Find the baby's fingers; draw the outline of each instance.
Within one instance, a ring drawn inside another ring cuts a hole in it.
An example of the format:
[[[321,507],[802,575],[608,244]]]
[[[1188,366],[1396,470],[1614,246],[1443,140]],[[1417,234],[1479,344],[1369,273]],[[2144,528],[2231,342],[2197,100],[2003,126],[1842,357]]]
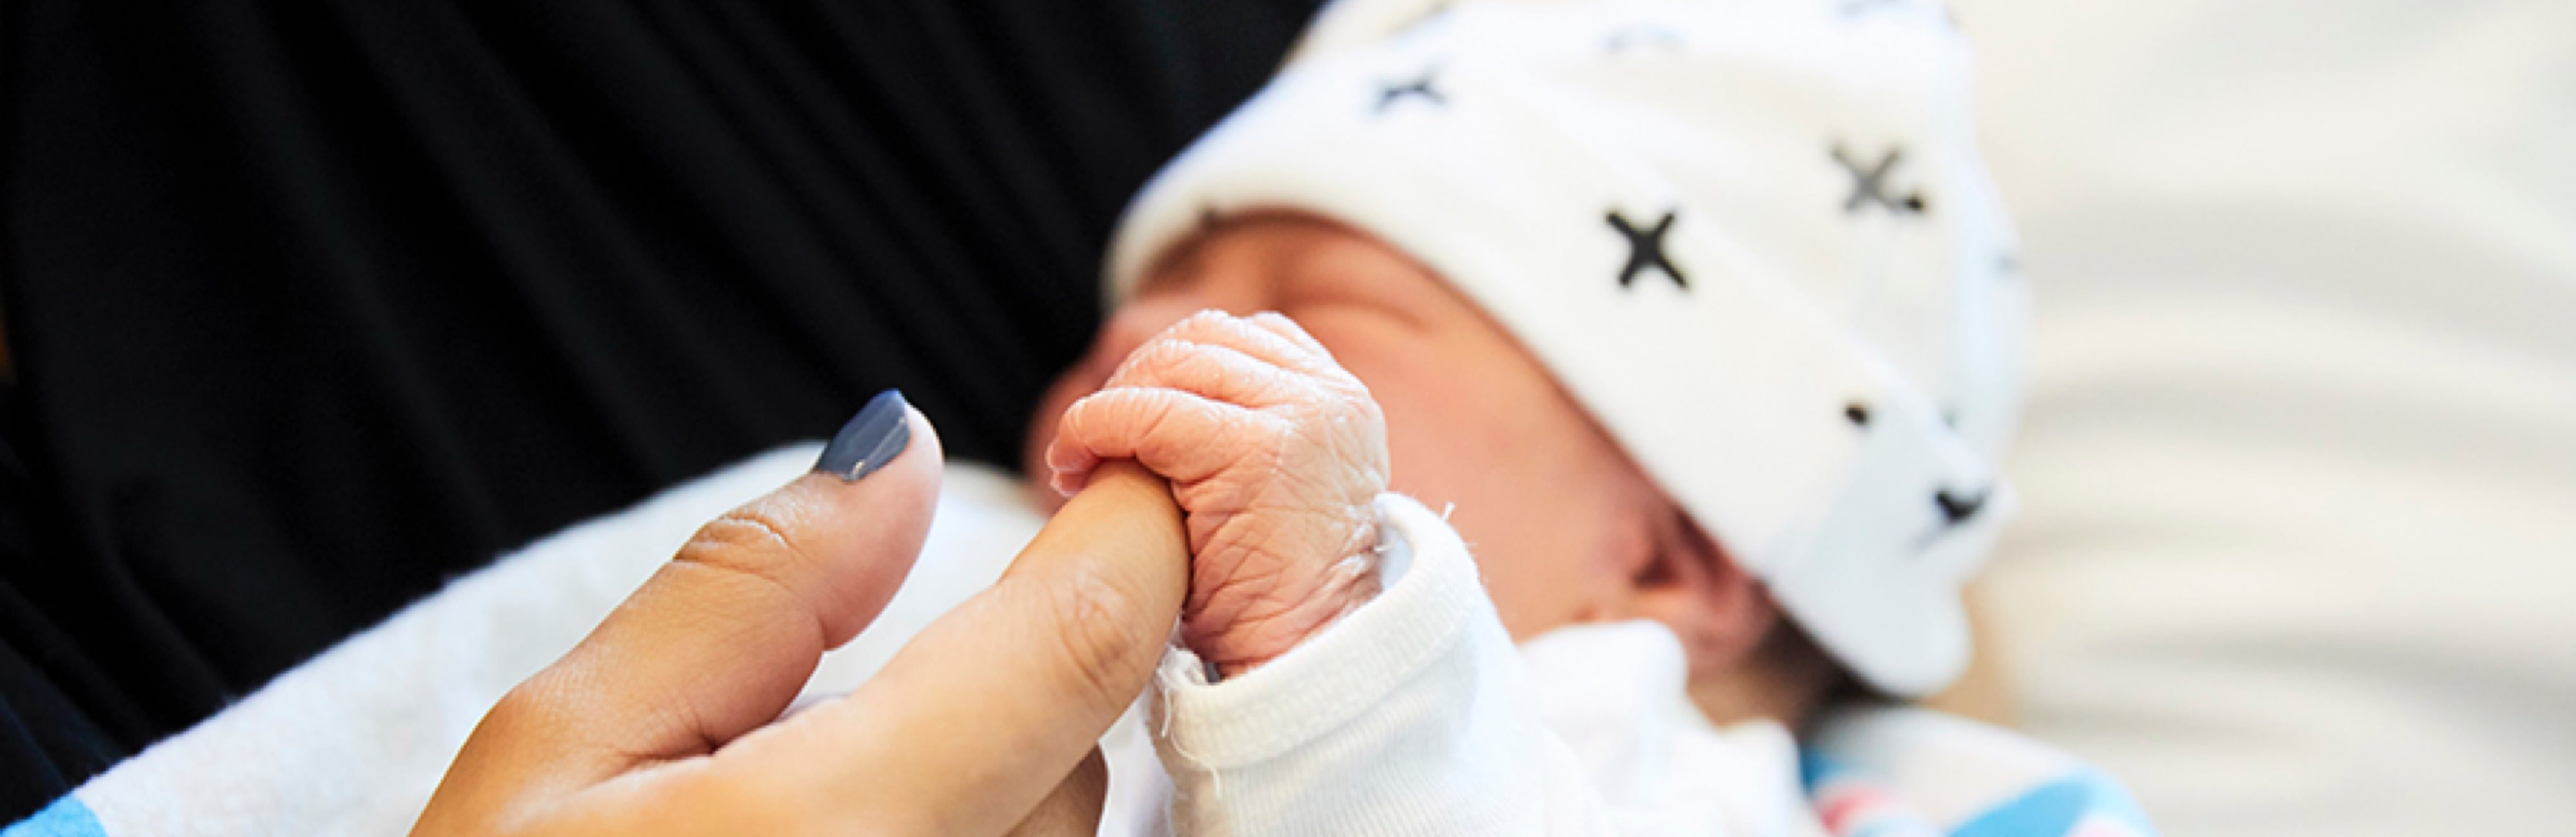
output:
[[[1253,409],[1316,403],[1328,395],[1313,376],[1285,369],[1227,346],[1161,337],[1136,350],[1107,383],[1107,387],[1166,388],[1186,391],[1214,400]]]
[[[1156,341],[1167,340],[1226,347],[1282,369],[1308,375],[1340,374],[1340,369],[1329,353],[1285,317],[1274,312],[1264,312],[1238,318],[1221,311],[1208,310],[1196,313],[1167,328],[1156,336]]]
[[[1338,364],[1324,345],[1313,337],[1291,318],[1274,311],[1261,311],[1242,318],[1241,321],[1266,332],[1280,337],[1327,364],[1338,369]]]
[[[1207,479],[1238,459],[1244,451],[1268,447],[1262,442],[1279,434],[1271,417],[1192,392],[1168,388],[1114,387],[1083,398],[1067,409],[1046,456],[1056,489],[1068,493],[1080,489],[1092,468],[1101,460],[1131,458],[1170,481],[1194,482]]]

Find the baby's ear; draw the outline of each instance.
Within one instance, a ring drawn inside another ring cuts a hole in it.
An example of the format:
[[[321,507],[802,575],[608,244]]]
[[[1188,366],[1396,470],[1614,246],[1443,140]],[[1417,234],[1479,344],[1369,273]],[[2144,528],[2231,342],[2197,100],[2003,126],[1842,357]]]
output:
[[[1663,623],[1680,638],[1693,681],[1723,674],[1744,664],[1781,620],[1780,612],[1762,583],[1741,569],[1708,539],[1693,530],[1687,534],[1699,542],[1694,549],[1667,549],[1631,581],[1637,614]]]

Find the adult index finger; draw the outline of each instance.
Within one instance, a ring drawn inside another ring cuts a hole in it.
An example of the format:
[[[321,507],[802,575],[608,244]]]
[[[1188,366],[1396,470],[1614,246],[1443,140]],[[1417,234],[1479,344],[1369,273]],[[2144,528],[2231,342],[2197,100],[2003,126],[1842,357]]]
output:
[[[1183,521],[1164,481],[1127,460],[1107,463],[1018,556],[999,582],[937,620],[905,646],[877,675],[852,694],[752,733],[716,754],[706,777],[721,789],[757,788],[760,800],[831,821],[868,823],[873,832],[906,834],[1001,834],[1018,822],[1065,778],[1147,684],[1165,648],[1188,586],[1189,556]]]

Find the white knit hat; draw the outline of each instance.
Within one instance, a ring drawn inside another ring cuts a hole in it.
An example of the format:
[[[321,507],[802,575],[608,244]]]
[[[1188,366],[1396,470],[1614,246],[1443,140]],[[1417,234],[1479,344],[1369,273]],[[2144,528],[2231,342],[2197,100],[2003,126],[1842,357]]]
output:
[[[1372,232],[1441,274],[1510,331],[1813,637],[1873,687],[1908,696],[1933,691],[1957,676],[1969,652],[1959,584],[1982,560],[2011,501],[1993,466],[2018,410],[2027,289],[2013,268],[2011,231],[1971,142],[1968,49],[1940,6],[1917,0],[1741,0],[1737,2],[1465,3],[1424,13],[1399,4],[1341,3],[1325,13],[1272,85],[1162,171],[1129,208],[1114,242],[1107,280],[1121,298],[1162,253],[1194,232],[1203,214],[1295,209]]]

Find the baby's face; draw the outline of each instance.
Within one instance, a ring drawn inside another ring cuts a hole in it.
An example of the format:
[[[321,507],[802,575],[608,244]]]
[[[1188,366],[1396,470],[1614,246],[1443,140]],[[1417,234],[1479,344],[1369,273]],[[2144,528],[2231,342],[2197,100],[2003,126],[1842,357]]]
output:
[[[1225,225],[1148,278],[1135,297],[1113,314],[1086,358],[1058,379],[1040,403],[1026,448],[1030,474],[1048,474],[1043,454],[1066,405],[1098,388],[1117,364],[1143,341],[1192,312],[1211,307],[1238,314],[1274,309],[1295,319],[1369,388],[1387,418],[1393,488],[1437,509],[1454,506],[1451,522],[1474,550],[1487,589],[1516,640],[1575,622],[1632,618],[1745,619],[1747,613],[1709,614],[1710,591],[1735,569],[1516,341],[1429,270],[1367,236],[1322,222],[1290,216],[1262,216]],[[1038,494],[1056,501],[1037,479]],[[1700,633],[1674,625],[1684,638]]]

